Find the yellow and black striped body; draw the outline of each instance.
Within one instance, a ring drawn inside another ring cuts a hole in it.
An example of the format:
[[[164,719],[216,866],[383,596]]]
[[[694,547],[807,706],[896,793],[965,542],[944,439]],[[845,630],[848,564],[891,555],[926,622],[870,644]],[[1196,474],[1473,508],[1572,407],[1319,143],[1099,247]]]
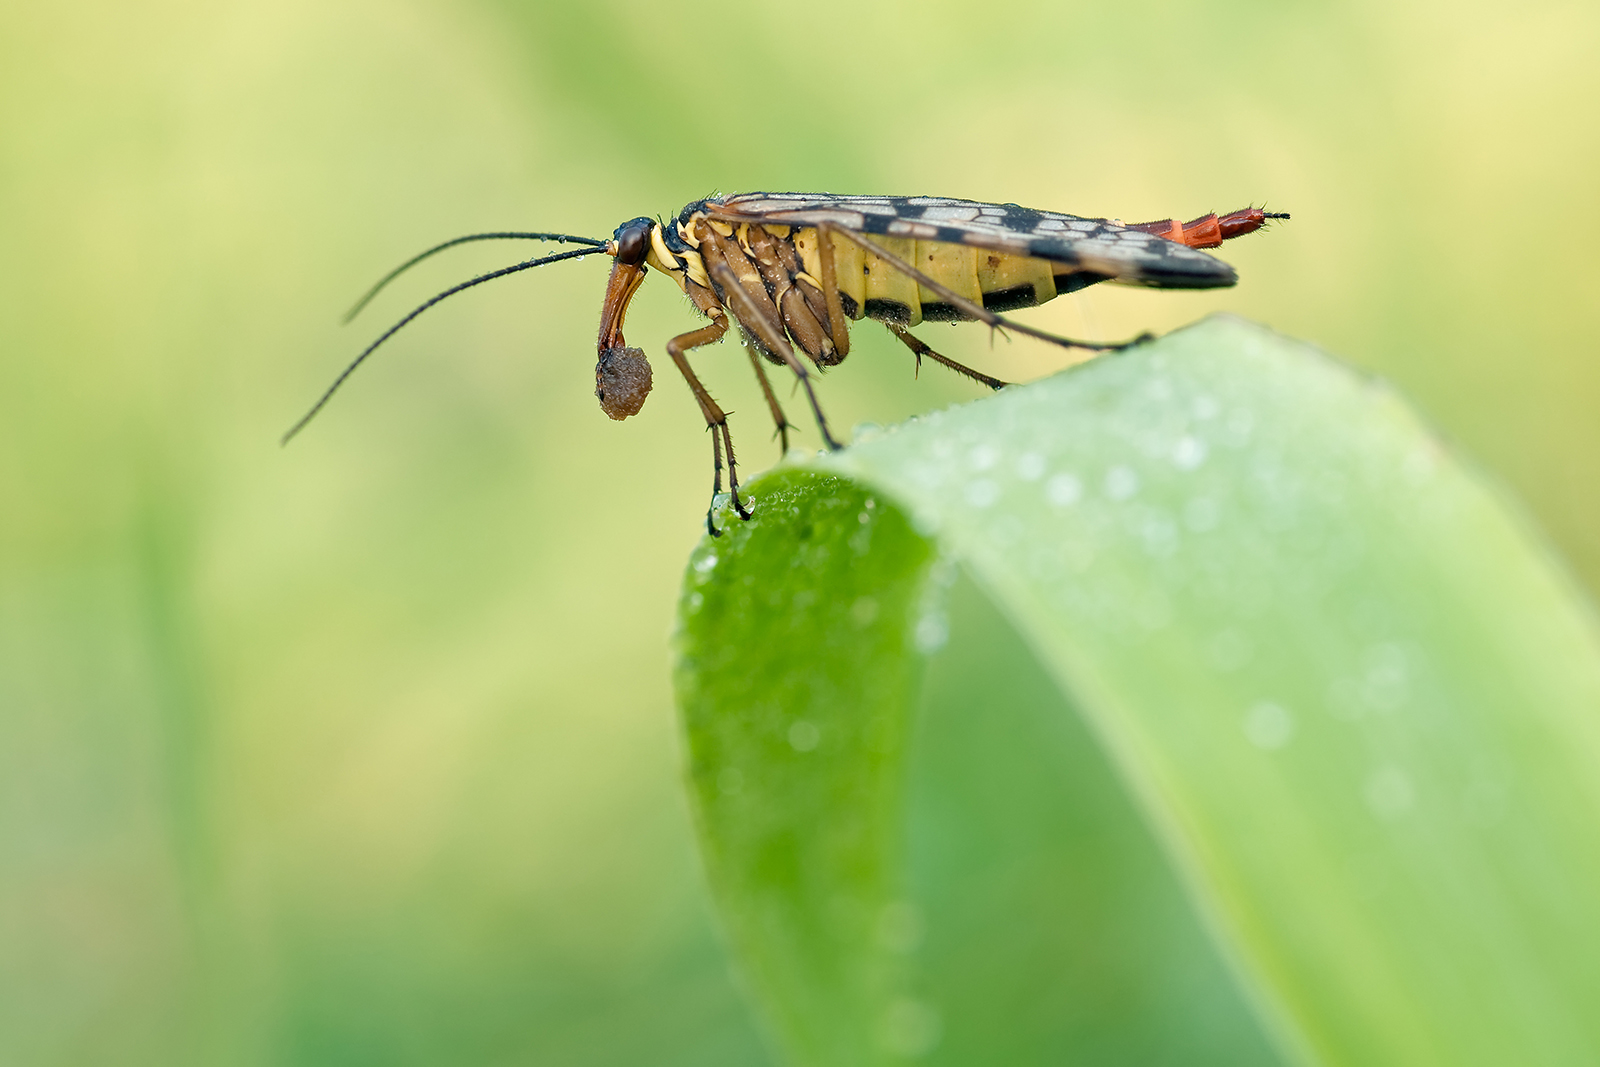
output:
[[[811,328],[808,317],[825,325],[823,273],[817,226],[802,224],[813,219],[853,232],[871,234],[871,243],[966,300],[995,313],[1030,307],[1101,281],[1164,287],[1206,287],[1233,284],[1233,272],[1224,263],[1170,241],[1110,221],[1039,212],[1012,205],[992,205],[936,198],[791,197],[787,194],[748,194],[690,204],[677,219],[653,225],[647,263],[671,276],[704,312],[723,303],[700,255],[706,226],[738,247],[728,261],[747,288],[765,289],[795,345],[821,366],[840,360],[824,331]],[[850,241],[833,240],[834,277],[845,313],[851,319],[871,318],[906,328],[924,321],[971,321],[974,317],[878,255]],[[762,218],[794,219],[794,223],[745,220],[752,212]]]

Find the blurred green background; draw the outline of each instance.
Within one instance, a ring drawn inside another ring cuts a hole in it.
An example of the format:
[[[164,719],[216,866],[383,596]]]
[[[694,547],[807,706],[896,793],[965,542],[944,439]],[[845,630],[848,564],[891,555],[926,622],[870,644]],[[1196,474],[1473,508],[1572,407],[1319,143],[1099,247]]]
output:
[[[400,336],[289,450],[276,439],[361,345],[422,296],[524,250],[479,246],[430,262],[346,331],[337,316],[378,274],[425,245],[466,231],[526,226],[606,237],[618,223],[718,191],[781,189],[945,194],[1141,220],[1267,203],[1295,219],[1225,250],[1243,278],[1235,291],[1177,294],[1093,289],[1030,314],[1044,327],[1116,338],[1230,309],[1311,341],[1397,382],[1446,432],[1519,494],[1592,590],[1600,585],[1600,257],[1600,8],[1585,2],[1477,3],[813,3],[477,0],[9,2],[0,7],[0,1063],[377,1063],[754,1064],[766,1056],[715,939],[680,795],[667,644],[679,571],[699,532],[708,472],[705,433],[661,346],[694,320],[668,284],[646,285],[629,319],[629,339],[656,357],[658,390],[638,419],[612,424],[592,399],[593,342],[605,262],[560,263],[455,299]],[[934,367],[914,382],[906,352],[870,323],[822,393],[836,424],[887,422],[977,393]],[[776,458],[742,352],[727,344],[696,360],[727,407],[749,472]],[[972,329],[923,328],[940,349],[1009,378],[1048,374],[1060,353]]]

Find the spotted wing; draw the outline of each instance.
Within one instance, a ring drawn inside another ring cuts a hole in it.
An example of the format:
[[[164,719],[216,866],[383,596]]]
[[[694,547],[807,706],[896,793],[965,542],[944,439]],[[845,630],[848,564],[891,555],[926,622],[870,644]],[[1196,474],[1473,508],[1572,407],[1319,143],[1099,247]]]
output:
[[[824,222],[866,234],[965,244],[1004,253],[1048,260],[1120,283],[1160,288],[1206,288],[1232,286],[1238,280],[1233,268],[1219,259],[1164,238],[1128,228],[1111,221],[1032,209],[1013,204],[992,204],[951,198],[782,193],[748,193],[721,197],[695,206],[711,217],[810,227]]]

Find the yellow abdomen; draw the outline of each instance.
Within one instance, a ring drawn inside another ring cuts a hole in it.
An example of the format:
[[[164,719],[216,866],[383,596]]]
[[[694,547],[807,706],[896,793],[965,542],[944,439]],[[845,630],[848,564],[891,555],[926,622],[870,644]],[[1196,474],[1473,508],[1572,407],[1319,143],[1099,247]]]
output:
[[[980,305],[999,304],[1007,309],[1044,303],[1057,295],[1054,272],[1065,269],[1049,261],[991,251],[957,243],[871,235],[870,241],[964,298]],[[841,294],[853,301],[852,317],[872,316],[913,327],[925,319],[947,321],[971,319],[941,297],[849,240],[834,239],[835,276]],[[799,227],[791,236],[806,273],[816,280],[822,277],[816,229]]]

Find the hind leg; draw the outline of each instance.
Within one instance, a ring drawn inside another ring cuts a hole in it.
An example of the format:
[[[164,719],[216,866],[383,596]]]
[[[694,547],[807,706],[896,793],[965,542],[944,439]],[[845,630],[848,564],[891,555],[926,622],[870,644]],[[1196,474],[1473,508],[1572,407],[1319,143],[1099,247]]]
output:
[[[998,390],[1011,383],[987,375],[936,352],[902,326],[895,323],[885,323],[886,327],[915,354],[919,370],[922,357],[928,358],[992,389]]]

